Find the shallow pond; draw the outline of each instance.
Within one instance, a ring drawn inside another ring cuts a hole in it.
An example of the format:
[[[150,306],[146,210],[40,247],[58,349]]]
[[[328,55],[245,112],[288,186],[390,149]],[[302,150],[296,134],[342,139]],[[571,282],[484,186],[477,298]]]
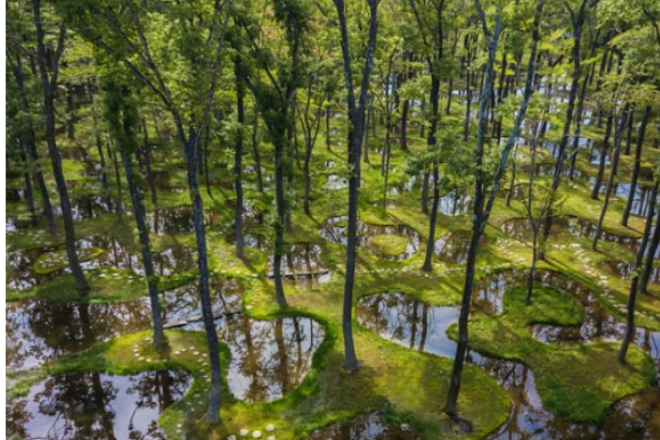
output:
[[[451,231],[437,239],[434,245],[434,251],[440,260],[447,263],[458,264],[463,264],[466,262],[468,249],[472,234],[472,231]],[[484,234],[480,240],[480,245],[487,244],[489,240]]]
[[[410,227],[403,225],[374,225],[358,219],[357,244],[358,246],[366,249],[373,254],[381,258],[393,261],[401,261],[411,257],[417,253],[421,244],[421,237],[419,233]],[[345,245],[347,244],[347,217],[331,217],[324,222],[319,232],[327,240]],[[402,244],[400,251],[386,249],[378,242],[382,239],[383,241],[392,236],[400,237],[406,242]]]
[[[551,414],[544,409],[535,384],[533,372],[523,363],[492,358],[470,350],[467,357],[468,361],[482,368],[505,388],[512,398],[513,406],[509,420],[487,439],[579,439],[586,440],[609,439],[645,439],[660,438],[660,389],[657,385],[640,394],[623,399],[614,406],[604,425],[600,426],[572,423]],[[357,305],[357,319],[362,325],[384,337],[410,348],[452,358],[455,353],[455,344],[445,332],[458,318],[458,307],[443,307],[431,306],[402,293],[377,293],[360,298]],[[548,343],[566,343],[585,342],[599,339],[620,340],[625,328],[623,322],[607,313],[589,291],[576,282],[555,273],[539,271],[536,275],[537,284],[548,285],[570,292],[584,308],[584,321],[580,327],[533,326],[530,330],[535,337]],[[526,273],[506,272],[481,281],[476,286],[473,300],[476,307],[486,313],[501,313],[502,299],[506,288],[525,282]],[[650,353],[660,368],[660,333],[637,328],[635,343]]]
[[[322,249],[320,245],[312,243],[295,243],[285,245],[285,253],[282,259],[281,273],[284,278],[295,281],[307,282],[308,286],[311,287],[316,284],[321,284],[329,281],[330,277],[330,272],[321,259]],[[267,274],[270,278],[274,278],[273,271],[273,259],[272,255],[269,259],[267,267]]]
[[[389,423],[380,415],[376,413],[372,413],[356,417],[343,423],[336,424],[332,424],[320,430],[312,432],[307,438],[310,440],[412,440],[416,438],[412,432],[403,429],[395,424]]]
[[[34,385],[27,396],[16,400],[8,412],[8,432],[13,432],[26,439],[71,440],[165,440],[165,436],[158,426],[158,419],[161,413],[185,394],[192,383],[191,377],[185,372],[164,370],[147,372],[128,376],[116,376],[100,373],[79,373],[50,377]]]
[[[229,345],[232,360],[229,366],[225,367],[230,390],[238,399],[251,402],[265,402],[280,398],[290,392],[302,382],[310,366],[314,353],[325,337],[324,328],[314,320],[304,317],[292,317],[278,318],[266,321],[257,320],[240,313],[224,316],[216,321],[219,338]],[[184,329],[202,329],[202,322],[188,324]]]
[[[185,206],[180,207],[159,209],[152,211],[146,212],[146,222],[149,226],[150,230],[156,234],[165,235],[194,232],[194,228],[193,211],[191,207]],[[221,220],[221,216],[215,212],[210,210],[205,210],[205,226],[209,227],[218,224]]]
[[[24,300],[7,303],[6,342],[6,356],[7,368],[14,370],[28,369],[75,352],[82,351],[96,343],[134,332],[149,329],[151,325],[151,311],[148,297],[135,300],[102,304],[94,303],[58,302],[42,300]],[[159,296],[164,322],[173,322],[200,315],[201,311],[196,282],[186,286],[164,292]],[[235,280],[220,278],[210,278],[212,307],[214,313],[233,313],[240,309],[240,300],[243,289]]]

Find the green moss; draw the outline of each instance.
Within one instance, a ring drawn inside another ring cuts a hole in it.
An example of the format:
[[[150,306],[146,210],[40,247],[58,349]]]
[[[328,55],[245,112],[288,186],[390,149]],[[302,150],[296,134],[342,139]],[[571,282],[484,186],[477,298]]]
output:
[[[394,255],[398,255],[405,252],[408,241],[406,237],[395,235],[377,235],[373,237],[372,242],[377,248],[378,250],[387,254]]]
[[[587,344],[559,345],[540,342],[532,337],[528,326],[535,323],[546,323],[562,325],[578,325],[581,321],[581,314],[574,300],[567,294],[551,288],[534,289],[532,306],[525,306],[526,288],[517,287],[506,291],[504,298],[504,310],[502,316],[490,316],[473,319],[470,323],[470,346],[476,350],[492,356],[523,362],[533,370],[537,387],[543,401],[544,407],[556,415],[576,422],[593,423],[602,422],[612,404],[623,397],[643,391],[655,377],[655,368],[649,356],[637,347],[631,347],[627,359],[627,365],[620,364],[617,359],[619,344],[602,342]],[[455,339],[458,331],[455,325],[449,329],[449,335]]]
[[[42,254],[33,265],[34,272],[38,274],[47,274],[67,268],[69,265],[67,254],[65,249],[60,249]],[[97,248],[86,248],[82,249],[77,249],[77,255],[80,262],[83,262],[91,260],[99,256],[105,252],[103,249]]]

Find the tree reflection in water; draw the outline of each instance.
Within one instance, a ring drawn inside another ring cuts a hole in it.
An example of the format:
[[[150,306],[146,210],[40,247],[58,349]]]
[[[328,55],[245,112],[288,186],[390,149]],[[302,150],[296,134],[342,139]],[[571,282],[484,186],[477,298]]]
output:
[[[8,431],[27,439],[72,440],[164,440],[165,436],[158,427],[158,417],[163,411],[186,393],[191,383],[191,378],[183,371],[153,371],[131,376],[115,376],[99,373],[81,373],[51,377],[35,385],[27,397],[18,399],[8,413]]]

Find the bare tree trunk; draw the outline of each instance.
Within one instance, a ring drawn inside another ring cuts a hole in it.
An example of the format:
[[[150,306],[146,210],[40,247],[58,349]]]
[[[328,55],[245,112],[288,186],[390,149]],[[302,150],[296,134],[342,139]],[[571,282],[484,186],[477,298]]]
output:
[[[37,37],[37,54],[41,83],[44,96],[44,111],[46,119],[46,134],[47,144],[61,205],[65,231],[65,248],[71,271],[75,281],[76,287],[82,296],[86,296],[89,290],[89,286],[79,262],[75,246],[75,231],[70,202],[62,167],[61,157],[56,143],[55,130],[55,120],[54,93],[57,86],[58,66],[60,57],[63,52],[66,31],[63,27],[59,29],[57,48],[53,57],[52,69],[49,77],[45,44],[45,33],[42,26],[41,5],[41,0],[32,0],[33,14]]]
[[[639,175],[642,149],[645,136],[646,127],[650,118],[651,112],[651,106],[647,105],[644,112],[639,131],[636,144],[635,156],[629,192],[621,223],[624,226],[628,226],[628,222],[633,203]]]
[[[440,187],[438,167],[437,164],[433,170],[434,183],[433,200],[433,206],[430,218],[429,227],[429,234],[427,244],[425,259],[421,270],[431,272],[433,259],[435,240],[435,231],[437,219],[437,214],[439,202],[439,185]]]
[[[596,251],[605,216],[607,211],[611,195],[614,185],[614,179],[618,165],[622,140],[623,132],[628,122],[628,118],[630,117],[630,105],[626,104],[619,126],[615,134],[615,144],[612,159],[611,170],[606,189],[605,199],[603,203],[601,213],[596,228],[591,247],[593,251]]]
[[[639,280],[639,270],[642,267],[653,220],[655,207],[655,199],[658,189],[658,182],[656,181],[653,192],[654,197],[650,201],[645,228],[640,246],[636,256],[635,269],[632,273],[631,285],[630,289],[626,322],[626,328],[618,358],[620,363],[626,364],[626,357],[630,342],[633,340],[635,329],[635,306]],[[658,218],[655,223],[660,225],[660,210],[658,210]],[[648,259],[652,260],[654,255],[648,255]]]

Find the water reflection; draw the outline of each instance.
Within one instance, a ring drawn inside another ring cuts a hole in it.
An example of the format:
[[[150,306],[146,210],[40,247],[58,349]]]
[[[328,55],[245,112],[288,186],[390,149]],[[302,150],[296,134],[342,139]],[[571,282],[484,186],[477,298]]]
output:
[[[467,260],[467,253],[472,234],[472,231],[452,231],[442,236],[435,242],[434,249],[435,254],[439,257],[439,259],[447,263],[458,264],[464,264]],[[485,235],[480,238],[480,246],[488,243],[489,239]]]
[[[232,358],[227,374],[230,391],[239,399],[251,402],[261,402],[275,400],[287,394],[300,384],[310,366],[313,354],[323,340],[325,333],[322,326],[310,318],[296,317],[279,318],[268,321],[261,321],[239,314],[222,319],[217,325],[219,337],[230,346]]]
[[[138,331],[146,330],[151,327],[151,310],[148,298],[140,298],[132,301],[98,304],[33,300],[16,301],[7,304],[6,340],[6,356],[7,368],[11,370],[24,370],[90,347],[96,343]],[[173,322],[199,316],[202,312],[196,282],[186,286],[164,292],[161,296],[161,308],[164,322]],[[214,313],[233,313],[240,309],[240,300],[243,289],[235,280],[222,278],[210,278],[212,308]]]
[[[321,259],[322,249],[320,245],[311,243],[297,243],[285,245],[285,253],[282,259],[282,265],[281,270],[282,276],[290,280],[297,281],[307,282],[309,287],[318,284],[328,282],[330,278],[330,272]],[[273,271],[273,257],[270,257],[267,266],[267,273],[270,278],[274,278]]]
[[[115,376],[99,373],[81,373],[51,377],[33,386],[28,397],[17,399],[8,412],[8,431],[13,432],[26,439],[71,440],[165,440],[165,436],[158,426],[159,415],[186,393],[191,384],[191,379],[185,371],[152,371],[130,376]]]
[[[411,257],[416,254],[419,249],[421,242],[421,237],[419,233],[410,227],[403,225],[377,225],[371,224],[358,220],[357,243],[359,247],[365,248],[375,255],[381,258],[394,261],[400,261]],[[332,217],[325,221],[319,232],[325,238],[336,243],[347,244],[347,217]],[[405,237],[406,241],[405,247],[402,252],[395,254],[386,251],[373,239],[378,236],[394,236]]]
[[[314,432],[307,438],[310,440],[412,440],[416,437],[409,431],[407,431],[398,426],[386,422],[380,414],[373,413],[354,418],[345,423],[337,424],[333,424],[320,430]]]
[[[637,395],[627,397],[614,405],[603,426],[571,423],[553,415],[544,409],[536,387],[533,372],[522,363],[493,358],[469,351],[468,361],[481,367],[508,391],[514,404],[509,420],[499,429],[486,438],[491,439],[579,439],[586,440],[609,439],[655,439],[660,435],[660,389],[657,385]],[[446,329],[458,319],[458,308],[431,306],[401,293],[379,293],[362,297],[357,304],[357,318],[362,325],[384,337],[410,348],[449,357],[454,357],[455,345],[446,334]],[[536,275],[537,285],[552,286],[569,292],[584,309],[584,321],[579,327],[531,326],[532,335],[545,342],[562,344],[600,340],[621,340],[625,327],[623,322],[607,313],[600,305],[591,292],[575,281],[552,272],[538,271]],[[508,287],[524,283],[526,274],[513,271],[500,274],[481,281],[475,286],[474,303],[477,309],[490,314],[501,312],[504,293]],[[660,333],[638,327],[634,343],[647,350],[660,368]]]

